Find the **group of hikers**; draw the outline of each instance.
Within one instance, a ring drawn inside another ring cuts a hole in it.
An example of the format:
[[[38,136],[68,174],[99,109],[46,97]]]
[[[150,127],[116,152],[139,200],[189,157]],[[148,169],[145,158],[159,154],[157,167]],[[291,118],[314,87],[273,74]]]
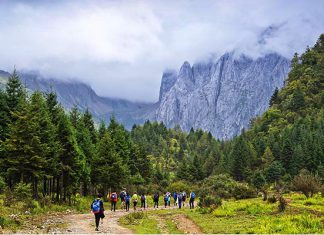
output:
[[[140,207],[144,209],[144,210],[148,208],[147,196],[143,193],[139,195],[135,192],[131,196],[124,188],[118,196],[116,191],[107,194],[107,200],[111,202],[111,211],[116,211],[116,206],[119,198],[121,203],[121,209],[124,210],[129,211],[130,205],[132,201],[134,211],[136,211],[138,202],[140,202]],[[169,192],[165,192],[163,195],[164,207],[171,207],[171,198],[173,198],[173,205],[177,206],[181,209],[185,205],[187,198],[187,194],[184,190],[183,192],[173,192],[173,195]],[[105,217],[104,212],[104,207],[101,193],[98,196],[91,205],[91,210],[95,216],[96,232],[97,230],[98,232],[100,219],[102,219]],[[194,203],[196,196],[194,192],[189,193],[189,203],[190,209],[194,209]],[[160,196],[157,191],[153,196],[154,209],[159,207],[159,202]]]

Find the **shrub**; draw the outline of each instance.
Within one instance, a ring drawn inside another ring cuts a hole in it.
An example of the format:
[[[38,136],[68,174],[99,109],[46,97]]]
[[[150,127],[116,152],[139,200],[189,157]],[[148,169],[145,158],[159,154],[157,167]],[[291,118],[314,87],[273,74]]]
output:
[[[209,196],[201,197],[200,197],[198,205],[199,206],[204,208],[205,207],[217,207],[221,205],[222,203],[222,201],[220,197],[216,196],[212,196],[208,195]]]
[[[257,195],[255,191],[256,190],[254,190],[246,184],[241,183],[237,183],[233,189],[232,192],[233,197],[236,199],[244,199],[256,197]]]
[[[272,196],[268,197],[267,201],[270,203],[276,203],[277,201],[277,197],[276,199],[275,195],[270,195]]]
[[[169,192],[175,192],[184,191],[189,192],[190,190],[189,184],[187,182],[183,181],[176,181],[169,185],[169,187],[167,188]]]
[[[316,176],[312,175],[308,170],[304,169],[300,171],[300,173],[296,176],[295,176],[292,182],[293,189],[296,191],[300,191],[301,192],[308,198],[308,197],[312,197],[315,193],[319,192],[321,188],[321,184],[320,179]]]
[[[147,215],[142,212],[137,212],[129,214],[124,217],[125,222],[123,222],[127,225],[135,225],[140,223],[140,221],[146,217],[146,216]]]
[[[5,224],[5,218],[0,216],[0,227],[3,228],[4,228]]]
[[[32,194],[31,185],[20,182],[14,188],[13,194],[14,192],[14,197],[19,201],[27,202],[31,200],[32,196]]]
[[[4,178],[0,176],[0,192],[1,194],[4,190],[6,186],[6,184]]]
[[[280,212],[286,211],[285,210],[288,204],[286,200],[281,196],[279,198],[279,203],[278,208]]]
[[[10,207],[10,206],[15,204],[15,200],[14,195],[10,188],[8,187],[6,187],[4,191],[5,196],[4,199],[4,206],[9,207]]]

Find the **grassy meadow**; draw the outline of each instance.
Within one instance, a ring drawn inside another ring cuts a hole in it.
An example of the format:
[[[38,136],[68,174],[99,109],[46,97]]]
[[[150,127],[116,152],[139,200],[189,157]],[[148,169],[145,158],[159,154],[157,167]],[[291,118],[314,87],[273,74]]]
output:
[[[203,233],[282,233],[286,234],[307,233],[324,233],[324,199],[320,194],[308,199],[304,196],[299,194],[288,194],[284,196],[288,202],[288,206],[284,212],[279,212],[278,207],[278,203],[273,203],[265,202],[260,198],[240,200],[233,200],[223,201],[222,205],[214,210],[204,209],[197,207],[191,211],[187,206],[183,209],[154,210],[127,215],[120,219],[121,224],[129,228],[136,233],[182,233],[191,231],[181,231],[176,220],[177,215],[182,214],[196,224],[200,228]]]

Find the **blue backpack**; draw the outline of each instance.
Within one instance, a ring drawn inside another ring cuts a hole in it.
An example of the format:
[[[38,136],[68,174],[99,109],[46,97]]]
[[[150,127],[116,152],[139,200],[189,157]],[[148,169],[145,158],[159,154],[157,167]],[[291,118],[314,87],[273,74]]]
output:
[[[168,195],[165,195],[164,197],[164,201],[168,201],[169,199]]]
[[[126,202],[130,202],[131,197],[130,196],[126,196]]]
[[[191,198],[194,199],[195,199],[196,196],[194,192],[191,193]]]
[[[102,202],[98,199],[96,199],[92,204],[92,212],[95,213],[99,213],[101,208],[100,207],[100,202]]]

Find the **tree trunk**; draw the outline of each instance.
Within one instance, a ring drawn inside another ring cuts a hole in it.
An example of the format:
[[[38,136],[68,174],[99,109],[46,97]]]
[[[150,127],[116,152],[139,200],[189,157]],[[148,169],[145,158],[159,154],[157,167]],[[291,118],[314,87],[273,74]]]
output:
[[[47,180],[45,176],[44,175],[43,184],[43,196],[44,198],[47,194]]]
[[[35,199],[38,199],[39,198],[38,191],[38,179],[39,178],[35,177]]]
[[[60,185],[59,180],[60,182],[59,177],[57,177],[56,180],[56,202],[59,202],[60,198]]]
[[[266,201],[268,199],[268,195],[266,190],[264,190],[263,193],[263,201]]]

